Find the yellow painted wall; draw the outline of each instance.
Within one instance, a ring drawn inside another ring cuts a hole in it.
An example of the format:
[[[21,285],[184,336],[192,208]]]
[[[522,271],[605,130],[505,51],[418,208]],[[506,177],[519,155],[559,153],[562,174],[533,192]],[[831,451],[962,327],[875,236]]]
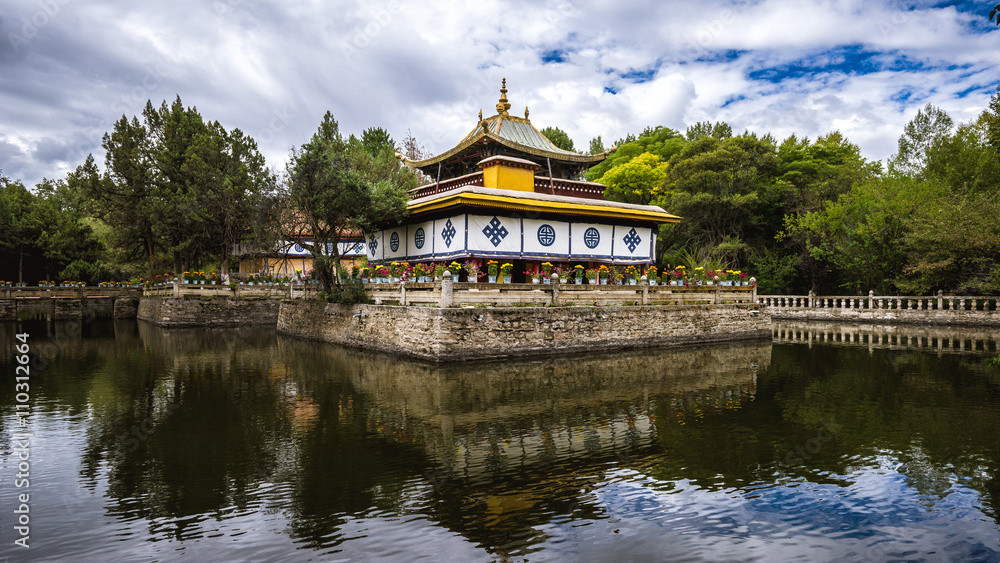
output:
[[[483,171],[483,187],[491,188],[534,192],[534,172],[531,170],[506,166],[502,164],[487,167]]]

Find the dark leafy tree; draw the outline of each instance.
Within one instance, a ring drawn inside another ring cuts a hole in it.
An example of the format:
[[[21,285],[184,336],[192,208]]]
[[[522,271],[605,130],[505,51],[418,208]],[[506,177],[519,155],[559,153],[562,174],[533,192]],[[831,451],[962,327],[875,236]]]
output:
[[[416,185],[416,178],[389,153],[382,150],[376,158],[368,153],[361,142],[344,138],[335,119],[328,111],[312,139],[297,149],[293,149],[288,168],[285,194],[287,205],[283,221],[286,237],[298,242],[312,254],[315,268],[327,293],[341,282],[335,270],[340,260],[340,242],[389,224],[398,224],[406,215],[407,190]]]
[[[540,131],[543,135],[557,147],[567,151],[575,151],[574,144],[566,132],[557,127],[546,127]]]

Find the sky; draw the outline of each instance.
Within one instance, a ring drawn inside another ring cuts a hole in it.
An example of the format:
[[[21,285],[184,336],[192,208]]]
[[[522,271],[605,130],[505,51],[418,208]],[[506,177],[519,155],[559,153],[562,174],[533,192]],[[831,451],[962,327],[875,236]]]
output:
[[[659,2],[584,0],[454,2],[450,1],[190,0],[152,1],[76,0],[0,0],[0,172],[31,187],[43,178],[61,179],[92,154],[103,168],[101,138],[121,116],[139,116],[148,99],[155,105],[177,98],[228,129],[238,128],[255,138],[270,167],[283,172],[290,148],[307,142],[329,110],[345,132],[359,134],[368,127],[383,127],[399,142],[410,132],[431,156],[452,148],[476,125],[478,112],[493,116],[502,78],[506,78],[512,115],[522,115],[526,106],[535,127],[561,127],[583,151],[597,135],[605,144],[660,124],[682,132],[697,121],[726,121],[738,132],[771,133],[778,141],[792,134],[812,139],[838,129],[872,161],[892,156],[904,125],[928,102],[946,110],[957,123],[972,120],[985,109],[1000,80],[1000,27],[986,19],[994,2],[900,2],[887,0],[807,1],[798,0]]]

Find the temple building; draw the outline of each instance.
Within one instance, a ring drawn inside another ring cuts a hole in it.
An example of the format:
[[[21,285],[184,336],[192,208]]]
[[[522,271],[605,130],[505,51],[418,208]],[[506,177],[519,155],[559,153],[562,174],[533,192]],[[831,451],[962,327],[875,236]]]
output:
[[[527,107],[523,118],[511,115],[504,78],[496,115],[483,119],[481,111],[477,125],[453,148],[434,157],[414,161],[397,154],[404,164],[419,170],[435,181],[410,190],[409,215],[404,224],[367,235],[366,250],[370,264],[407,261],[411,263],[479,259],[513,263],[514,281],[524,281],[523,271],[538,271],[539,264],[546,261],[570,266],[581,264],[589,268],[601,264],[649,264],[654,262],[658,225],[680,221],[657,206],[629,204],[604,200],[605,185],[579,180],[585,170],[604,160],[611,151],[592,156],[559,149],[531,124]]]

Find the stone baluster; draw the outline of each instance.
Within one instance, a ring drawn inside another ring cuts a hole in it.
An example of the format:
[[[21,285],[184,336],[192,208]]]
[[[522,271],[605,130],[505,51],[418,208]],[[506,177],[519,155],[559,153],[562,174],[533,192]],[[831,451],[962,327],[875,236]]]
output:
[[[554,307],[559,305],[559,279],[558,275],[554,274],[550,278],[550,282],[552,293],[551,303]]]
[[[441,286],[440,308],[449,308],[453,306],[453,276],[449,270],[445,270],[442,276]]]
[[[808,306],[811,310],[814,306],[815,295],[813,290],[810,290],[808,296]]]
[[[942,311],[943,307],[943,290],[939,290],[937,293],[937,309]]]
[[[642,275],[640,279],[640,284],[642,288],[642,295],[641,303],[644,307],[649,304],[649,296],[648,298],[649,284],[648,279],[646,275]]]
[[[868,308],[873,310],[874,306],[874,291],[870,289],[869,293],[868,302]]]

